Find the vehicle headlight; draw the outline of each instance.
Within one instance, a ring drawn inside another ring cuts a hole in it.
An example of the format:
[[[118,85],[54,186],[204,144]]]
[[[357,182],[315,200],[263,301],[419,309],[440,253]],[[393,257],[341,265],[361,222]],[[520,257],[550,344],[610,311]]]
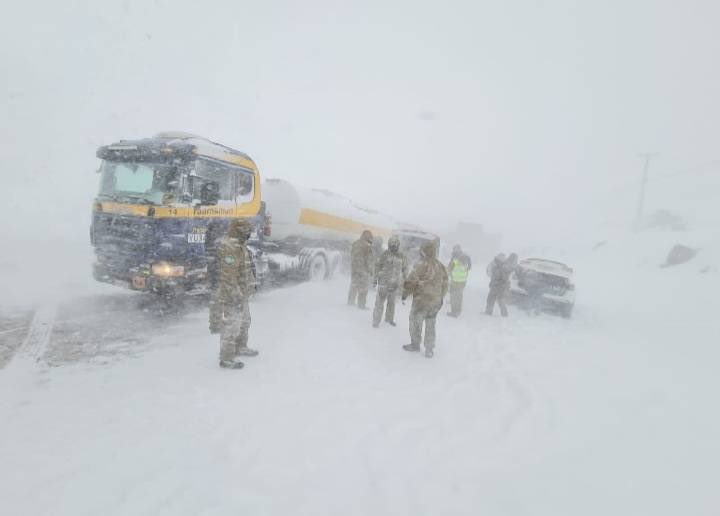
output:
[[[152,274],[157,276],[164,277],[176,277],[183,276],[185,271],[183,266],[175,265],[171,263],[165,262],[157,262],[152,265]]]

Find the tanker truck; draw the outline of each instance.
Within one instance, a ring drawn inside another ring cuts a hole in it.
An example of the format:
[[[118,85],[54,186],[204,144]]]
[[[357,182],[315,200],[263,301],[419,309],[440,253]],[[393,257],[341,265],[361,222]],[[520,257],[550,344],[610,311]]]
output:
[[[259,283],[279,284],[289,277],[318,280],[330,278],[346,259],[351,242],[366,228],[383,237],[389,237],[396,225],[389,217],[359,206],[348,199],[324,190],[303,189],[283,180],[261,181],[259,170],[252,159],[245,153],[192,134],[168,132],[149,138],[121,141],[98,148],[100,186],[93,205],[89,237],[95,253],[93,272],[95,280],[173,298],[180,294],[206,293],[209,285],[208,264],[216,237],[224,235],[231,220],[241,217],[251,222],[253,230],[248,246],[252,254]]]
[[[282,179],[268,179],[263,184],[263,198],[266,205],[268,221],[263,244],[263,255],[267,262],[271,281],[281,282],[288,277],[315,280],[329,279],[342,265],[347,265],[350,246],[363,230],[368,229],[376,236],[387,240],[398,227],[392,218],[359,205],[347,198],[326,190],[302,188]]]

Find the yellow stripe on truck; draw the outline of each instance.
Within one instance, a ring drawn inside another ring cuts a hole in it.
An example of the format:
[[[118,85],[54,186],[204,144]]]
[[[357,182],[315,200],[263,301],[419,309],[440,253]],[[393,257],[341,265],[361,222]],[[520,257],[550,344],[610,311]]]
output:
[[[365,224],[348,219],[332,215],[311,209],[306,208],[301,210],[299,224],[321,228],[334,230],[346,233],[355,234],[359,235],[364,230],[370,230],[375,235],[388,237],[392,235],[392,231],[390,230]]]
[[[226,207],[217,206],[178,207],[141,205],[107,202],[100,203],[101,211],[105,213],[119,214],[139,216],[148,216],[150,209],[154,209],[154,214],[151,218],[219,218],[250,217],[259,214],[260,203],[254,201],[249,203]]]

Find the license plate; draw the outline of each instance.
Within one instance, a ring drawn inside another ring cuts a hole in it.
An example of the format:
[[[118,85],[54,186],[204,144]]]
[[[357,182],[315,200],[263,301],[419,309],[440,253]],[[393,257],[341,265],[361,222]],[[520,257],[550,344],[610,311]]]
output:
[[[145,289],[146,287],[146,278],[141,276],[135,276],[132,278],[132,282],[133,288],[138,289]]]

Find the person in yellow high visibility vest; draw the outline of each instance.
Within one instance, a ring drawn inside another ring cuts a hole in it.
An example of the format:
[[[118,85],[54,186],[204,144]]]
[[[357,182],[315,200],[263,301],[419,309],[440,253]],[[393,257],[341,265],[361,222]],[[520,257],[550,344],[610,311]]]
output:
[[[459,244],[453,247],[452,257],[447,268],[450,281],[449,289],[451,310],[446,314],[452,317],[458,317],[462,312],[463,294],[472,264],[470,257],[464,253]]]

